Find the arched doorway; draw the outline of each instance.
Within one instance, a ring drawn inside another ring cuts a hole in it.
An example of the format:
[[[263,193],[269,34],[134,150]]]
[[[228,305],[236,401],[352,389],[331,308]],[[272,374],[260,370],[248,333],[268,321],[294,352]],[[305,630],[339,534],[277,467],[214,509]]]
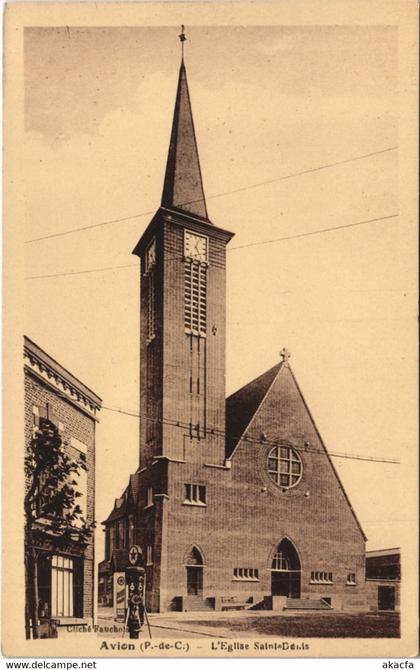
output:
[[[188,553],[186,558],[185,565],[187,573],[187,595],[202,596],[203,592],[203,573],[204,565],[203,558],[200,551],[194,545]]]
[[[272,558],[271,571],[271,591],[273,596],[285,596],[291,598],[300,598],[301,567],[299,557],[297,552],[292,542],[288,539],[284,538],[277,547]]]

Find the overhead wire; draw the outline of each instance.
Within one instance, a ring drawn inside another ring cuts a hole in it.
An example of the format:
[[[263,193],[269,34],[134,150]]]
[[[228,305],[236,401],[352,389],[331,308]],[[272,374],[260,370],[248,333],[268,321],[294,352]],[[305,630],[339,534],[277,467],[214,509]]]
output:
[[[206,200],[214,199],[231,195],[267,185],[319,171],[378,155],[397,150],[398,146],[387,147],[387,148],[371,152],[361,155],[337,161],[301,171],[292,173],[249,185],[207,196]],[[154,209],[128,216],[70,229],[69,230],[57,232],[26,240],[25,244],[33,243],[48,239],[64,236],[100,227],[124,222],[145,216],[154,214],[156,210]],[[180,207],[193,204],[198,201],[197,199],[188,201],[179,205]]]
[[[332,452],[326,449],[317,449],[309,446],[305,447],[297,447],[293,445],[294,450],[304,453],[311,453],[338,458],[389,464],[400,464],[399,460],[381,458],[370,456],[344,453],[340,452]],[[236,435],[230,434],[220,429],[212,427],[200,428],[205,434],[205,436],[210,435],[227,438],[234,440],[238,443],[239,441],[254,444],[271,446],[275,447],[280,446],[280,440],[271,440],[265,437],[258,439],[247,437],[246,434]],[[187,430],[191,429],[190,423],[168,418],[157,419],[146,414],[142,414],[129,410],[125,410],[104,405],[102,405],[101,409],[129,416],[131,417],[144,419],[152,422],[170,426]],[[194,435],[191,439],[198,440]]]
[[[212,199],[246,191],[251,189],[278,182],[373,156],[396,150],[399,147],[395,146],[312,168],[267,180],[232,190],[210,195],[205,199]],[[317,230],[241,245],[226,249],[232,251],[316,235],[394,218],[398,216],[398,212],[385,216]],[[144,216],[154,214],[156,210],[150,210],[129,216],[123,217],[47,235],[25,241],[25,243],[31,243],[84,231],[99,227],[120,223]],[[391,464],[400,464],[397,460],[358,455],[333,452],[305,447],[301,451],[326,455],[338,458],[377,462]],[[25,279],[42,279],[68,276],[138,267],[138,263],[122,265],[45,275],[38,275],[26,277]],[[184,422],[162,419],[158,419],[128,411],[110,407],[102,406],[103,409],[138,418],[144,418],[164,424],[179,427],[184,430],[189,429],[190,425]],[[278,446],[279,442],[266,439],[254,440],[245,435],[239,436],[232,436],[219,429],[211,428],[206,428],[206,433],[243,441],[250,443]],[[182,205],[192,204],[197,201],[192,200]]]
[[[360,226],[380,221],[388,220],[399,216],[398,213],[388,215],[342,225],[300,233],[293,235],[250,243],[226,249],[227,252],[252,247],[276,243],[284,241],[322,234],[348,228]],[[43,279],[69,276],[97,272],[107,271],[126,268],[138,268],[138,263],[133,264],[111,266],[84,270],[43,275],[36,275],[25,277],[25,280]]]

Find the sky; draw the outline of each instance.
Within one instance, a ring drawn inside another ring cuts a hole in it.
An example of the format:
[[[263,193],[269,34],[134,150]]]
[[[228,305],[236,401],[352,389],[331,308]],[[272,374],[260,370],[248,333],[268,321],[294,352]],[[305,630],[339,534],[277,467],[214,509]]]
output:
[[[398,55],[396,30],[386,26],[188,27],[185,59],[209,217],[217,225],[235,233],[228,256],[226,391],[230,393],[278,362],[283,345],[292,353],[290,362],[329,452],[402,460],[416,445],[416,435],[410,432],[407,411],[412,411],[414,294],[412,280],[415,258],[407,225],[397,216],[359,226],[272,243],[266,241],[398,214]],[[160,204],[180,58],[177,31],[173,27],[58,28],[25,29],[25,234],[27,240],[114,220],[118,222],[25,244],[26,334],[103,398],[104,406],[138,412],[139,358],[139,260],[130,254],[152,215],[132,216],[156,210]],[[334,463],[368,539],[367,549],[399,546],[407,526],[417,522],[404,497],[403,466],[334,457]],[[102,409],[97,432],[97,519],[102,522],[138,465],[138,419]],[[68,273],[114,266],[129,267],[72,275]],[[97,559],[102,559],[103,541],[98,530]],[[65,276],[30,279],[55,273]]]

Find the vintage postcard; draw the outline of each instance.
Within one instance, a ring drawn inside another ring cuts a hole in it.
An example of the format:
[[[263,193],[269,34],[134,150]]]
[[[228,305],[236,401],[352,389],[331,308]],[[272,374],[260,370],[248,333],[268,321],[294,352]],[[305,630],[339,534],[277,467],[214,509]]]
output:
[[[95,3],[9,3],[5,9],[4,84],[5,106],[4,216],[3,655],[34,657],[413,657],[418,652],[417,246],[417,2],[283,2]]]

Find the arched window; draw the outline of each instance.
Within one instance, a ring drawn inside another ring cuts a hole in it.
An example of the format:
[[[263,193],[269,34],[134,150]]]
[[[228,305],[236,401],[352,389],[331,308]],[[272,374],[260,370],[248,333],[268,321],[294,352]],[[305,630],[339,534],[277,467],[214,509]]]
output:
[[[286,571],[290,569],[290,564],[288,558],[280,551],[278,551],[274,554],[272,564],[272,569],[281,571],[286,570]]]
[[[298,554],[295,547],[291,541],[285,537],[277,546],[272,556],[271,565],[271,583],[272,595],[296,598],[300,597],[300,588],[301,566]]]
[[[198,547],[193,546],[189,551],[186,557],[185,564],[187,566],[203,566],[203,559],[201,553],[197,548]]]
[[[301,569],[300,561],[295,547],[291,541],[287,538],[284,538],[277,546],[273,555],[271,566],[271,571],[297,571]]]

